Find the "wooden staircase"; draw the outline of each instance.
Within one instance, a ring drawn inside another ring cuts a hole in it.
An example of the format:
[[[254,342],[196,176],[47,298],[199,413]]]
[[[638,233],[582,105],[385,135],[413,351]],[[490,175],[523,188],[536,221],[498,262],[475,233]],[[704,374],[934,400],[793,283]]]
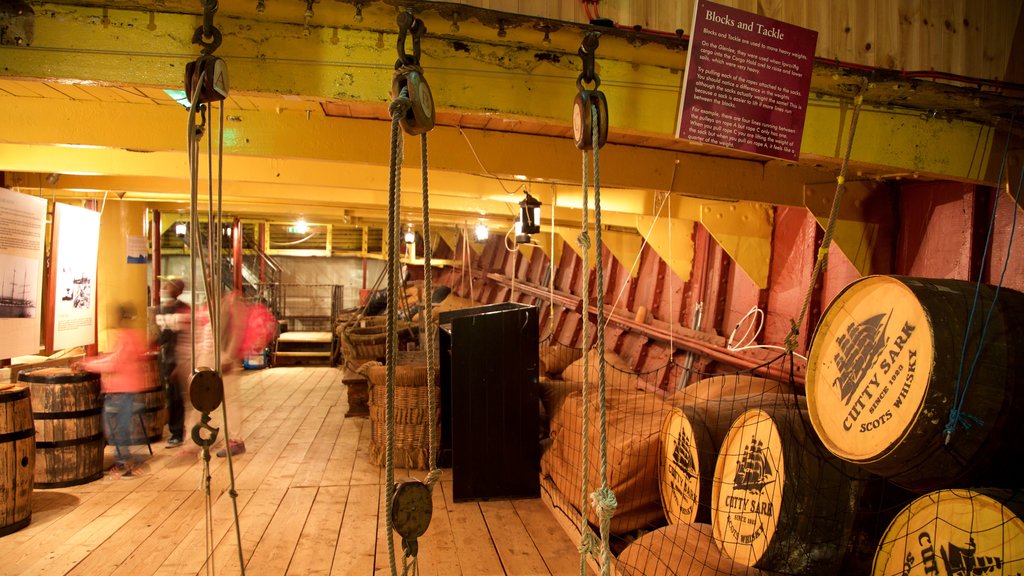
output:
[[[272,360],[272,366],[297,365],[330,365],[334,347],[332,332],[292,331],[280,334],[275,345]]]

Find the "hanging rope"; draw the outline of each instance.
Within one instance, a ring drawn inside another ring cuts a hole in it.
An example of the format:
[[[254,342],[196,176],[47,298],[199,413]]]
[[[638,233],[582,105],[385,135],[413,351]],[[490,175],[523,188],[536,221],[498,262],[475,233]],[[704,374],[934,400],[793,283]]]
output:
[[[609,576],[610,570],[609,525],[618,503],[608,484],[607,467],[607,438],[605,361],[604,336],[605,331],[603,249],[600,198],[600,164],[599,151],[607,139],[607,104],[603,94],[599,91],[600,81],[595,68],[595,52],[598,46],[599,33],[591,32],[586,35],[579,50],[583,63],[583,71],[577,80],[579,92],[574,103],[574,136],[577,147],[581,149],[583,166],[582,189],[583,202],[582,229],[578,241],[583,254],[584,273],[582,307],[584,362],[582,432],[582,475],[580,536],[581,576],[586,575],[586,557],[600,545],[602,576]],[[593,150],[593,173],[595,208],[597,311],[598,387],[600,448],[599,452],[601,485],[595,492],[588,494],[590,393],[589,370],[589,305],[590,301],[589,266],[590,240],[589,236],[588,163],[587,150]],[[600,530],[600,544],[594,541],[587,525],[588,501],[598,515]],[[582,87],[585,82],[594,84],[594,89],[588,91]]]
[[[432,490],[441,475],[441,470],[437,466],[437,424],[435,415],[437,411],[437,401],[435,391],[435,373],[436,369],[435,342],[436,327],[433,320],[432,253],[430,226],[428,171],[428,151],[427,134],[423,133],[421,137],[422,193],[423,232],[424,236],[424,267],[425,327],[425,351],[427,359],[427,370],[429,441],[429,471],[424,483]]]
[[[388,218],[390,239],[388,249],[388,299],[386,361],[386,447],[385,454],[386,476],[386,515],[389,565],[392,576],[397,576],[397,571],[392,533],[397,532],[402,538],[403,553],[402,573],[406,575],[417,573],[418,537],[425,532],[430,521],[432,489],[441,475],[436,465],[436,405],[434,375],[436,368],[434,355],[431,258],[432,252],[429,222],[427,134],[434,125],[433,100],[419,64],[420,40],[426,31],[424,23],[407,12],[398,14],[398,54],[392,86],[393,100],[389,108],[392,119]],[[400,233],[401,169],[403,158],[402,129],[409,135],[421,135],[424,254],[425,327],[429,405],[429,471],[426,481],[406,480],[396,484],[394,476],[395,410],[395,378],[398,358],[397,309],[401,298],[399,287],[400,264],[398,250]],[[405,38],[412,33],[413,55],[405,53]],[[396,523],[396,511],[402,514]]]
[[[859,94],[855,97],[848,138],[839,176],[837,178],[837,187],[822,241],[811,276],[807,291],[804,298],[799,315],[796,321],[791,321],[791,330],[784,340],[786,351],[790,353],[794,352],[798,346],[798,340],[799,332],[804,320],[820,274],[827,266],[828,254],[844,193],[846,177],[853,143],[863,99],[863,84]]]
[[[201,421],[191,431],[192,440],[203,449],[203,468],[201,484],[206,502],[206,572],[213,574],[215,540],[213,531],[210,462],[210,448],[216,440],[218,429],[209,425],[210,415],[219,405],[222,409],[225,439],[230,438],[227,423],[227,407],[223,400],[223,376],[221,372],[221,303],[219,298],[222,277],[220,264],[223,191],[224,106],[219,107],[216,192],[214,186],[213,146],[211,137],[207,139],[207,179],[209,184],[207,195],[207,237],[205,254],[199,232],[198,205],[198,187],[200,142],[207,129],[207,113],[214,102],[223,100],[227,97],[226,65],[212,53],[221,45],[222,35],[212,22],[217,8],[216,0],[204,2],[204,23],[194,31],[192,42],[202,48],[200,57],[186,66],[185,92],[190,94],[187,141],[190,181],[190,285],[196,289],[196,258],[200,260],[207,301],[215,370],[198,370],[196,363],[196,325],[195,306],[191,307],[191,376],[189,385],[191,402],[201,413]],[[245,568],[233,467],[230,450],[228,446],[229,495],[231,499],[240,573],[244,576]],[[196,123],[197,111],[203,122]]]
[[[396,320],[398,295],[397,288],[398,251],[400,227],[398,220],[401,196],[400,185],[403,154],[403,144],[400,128],[400,120],[406,113],[410,105],[406,90],[402,90],[391,103],[389,109],[392,118],[388,218],[389,241],[388,243],[387,286],[386,345],[386,389],[385,412],[386,440],[385,458],[386,472],[386,516],[389,566],[392,576],[397,575],[392,534],[394,528],[392,516],[393,497],[395,492],[394,479],[394,443],[395,439],[394,406],[395,370],[397,359],[397,337]]]
[[[996,306],[1010,256],[1022,184],[1024,184],[1024,165],[1015,196],[1015,205],[1013,211],[1013,224],[1010,228],[1010,239],[1008,243],[1006,261],[989,307],[971,364],[965,380],[964,371],[968,340],[980,295],[981,283],[992,238],[1001,193],[1000,188],[1005,173],[1015,117],[1015,112],[1011,118],[997,180],[991,218],[983,252],[971,308],[964,331],[964,337],[959,362],[952,407],[949,414],[949,418],[944,428],[944,442],[947,446],[958,427],[968,430],[976,425],[984,425],[983,421],[976,416],[963,411],[963,407],[970,384],[984,344],[992,314]],[[1006,183],[1010,185],[1009,176]]]
[[[599,356],[600,448],[600,471],[602,486],[591,495],[591,502],[599,518],[601,541],[601,564],[602,574],[606,576],[610,574],[610,559],[609,534],[610,522],[617,507],[617,500],[608,483],[606,384],[605,336],[604,321],[605,312],[604,307],[605,300],[603,260],[600,256],[603,252],[600,193],[600,176],[599,145],[594,145],[593,161],[595,208],[595,224],[598,260],[597,264],[597,306],[598,310],[597,323],[600,328],[597,332]],[[593,141],[598,143],[599,131],[598,109],[592,106]]]
[[[590,293],[589,279],[590,275],[589,260],[590,246],[588,213],[589,209],[588,155],[585,149],[582,154],[583,169],[582,182],[582,229],[577,239],[577,243],[581,250],[583,272],[581,305],[583,364],[582,401],[582,462],[580,538],[579,550],[581,555],[580,560],[580,576],[586,576],[586,557],[594,554],[598,543],[593,540],[587,522],[588,496],[590,391],[589,392],[590,336],[589,307]]]

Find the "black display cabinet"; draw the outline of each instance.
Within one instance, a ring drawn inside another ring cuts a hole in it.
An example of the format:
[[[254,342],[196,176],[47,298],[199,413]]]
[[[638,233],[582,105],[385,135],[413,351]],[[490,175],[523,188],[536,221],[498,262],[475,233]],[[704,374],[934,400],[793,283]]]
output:
[[[503,303],[440,313],[439,348],[441,372],[441,465],[452,467],[453,499],[459,501],[498,498],[539,497],[539,480],[538,311],[536,307],[515,303]]]

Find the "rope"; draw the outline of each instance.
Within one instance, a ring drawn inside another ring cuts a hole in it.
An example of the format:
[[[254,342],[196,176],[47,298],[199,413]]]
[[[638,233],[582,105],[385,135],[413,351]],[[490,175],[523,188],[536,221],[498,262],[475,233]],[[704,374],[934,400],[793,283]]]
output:
[[[591,500],[600,522],[601,548],[601,568],[603,576],[610,576],[609,526],[617,505],[615,496],[608,484],[606,385],[605,336],[604,322],[605,308],[604,272],[603,267],[602,214],[600,199],[600,168],[599,121],[597,107],[591,107],[594,146],[593,159],[595,208],[594,212],[598,260],[596,273],[597,293],[597,345],[599,353],[599,401],[600,423],[600,472],[602,487],[591,495]]]
[[[580,576],[586,576],[586,557],[594,553],[595,544],[590,537],[587,524],[588,474],[590,393],[589,370],[589,339],[590,335],[589,310],[590,291],[589,278],[589,252],[590,246],[588,213],[589,209],[588,192],[589,187],[587,165],[587,154],[585,149],[582,154],[582,229],[578,237],[577,242],[582,252],[583,275],[582,284],[582,327],[583,369],[582,396],[582,464],[580,536]]]
[[[863,86],[861,92],[854,99],[854,108],[852,114],[849,134],[839,176],[837,178],[837,186],[829,217],[821,245],[819,249],[806,294],[802,304],[800,313],[796,321],[791,320],[791,330],[784,340],[786,352],[794,352],[798,345],[798,335],[805,318],[820,274],[827,266],[827,259],[845,188],[846,177],[853,143],[863,99]]]
[[[437,434],[435,386],[435,325],[433,320],[432,287],[432,245],[430,232],[428,170],[428,153],[427,134],[423,133],[421,137],[422,193],[423,228],[424,240],[424,288],[425,306],[424,310],[425,320],[425,350],[427,358],[428,417],[429,461],[429,472],[424,482],[432,492],[435,484],[440,479],[441,471],[437,467]]]
[[[968,339],[979,299],[982,277],[991,243],[1001,193],[999,188],[1006,169],[1009,146],[1013,131],[1015,112],[1011,118],[997,181],[990,223],[988,230],[971,307],[965,330],[953,400],[953,406],[950,411],[948,421],[943,430],[946,446],[950,442],[952,435],[958,427],[968,430],[977,425],[984,425],[983,419],[963,411],[963,405],[966,399],[967,392],[974,375],[974,371],[979,360],[992,315],[997,303],[1010,257],[1021,191],[1021,185],[1024,181],[1024,165],[1015,195],[1015,205],[1013,209],[1013,224],[1011,225],[1006,258],[1000,278],[989,306],[972,362],[965,381],[963,375]],[[1006,183],[1010,185],[1009,176]]]
[[[397,338],[398,266],[399,262],[398,253],[400,226],[399,219],[401,194],[400,187],[403,144],[399,121],[411,107],[407,89],[403,88],[402,92],[390,103],[389,110],[392,118],[389,191],[388,222],[389,233],[387,269],[388,273],[388,290],[387,294],[388,308],[386,320],[386,400],[385,404],[386,438],[385,460],[386,464],[386,509],[387,543],[390,572],[392,576],[397,574],[394,546],[392,513],[395,488],[394,481],[394,461],[395,421],[394,406],[395,384],[395,372],[397,360]]]

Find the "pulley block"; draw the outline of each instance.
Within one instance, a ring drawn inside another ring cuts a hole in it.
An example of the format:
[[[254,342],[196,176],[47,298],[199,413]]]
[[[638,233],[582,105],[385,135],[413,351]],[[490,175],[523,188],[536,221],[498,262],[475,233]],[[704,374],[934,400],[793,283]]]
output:
[[[573,108],[573,132],[576,147],[581,150],[591,150],[603,147],[607,141],[608,129],[608,116],[607,101],[603,93],[595,88],[594,90],[586,90],[581,88],[575,98]],[[593,143],[593,121],[592,108],[596,108],[597,112],[598,132],[598,141]]]
[[[191,377],[189,381],[189,395],[191,403],[195,409],[203,413],[210,413],[217,409],[223,401],[224,395],[223,381],[221,376],[216,372],[208,368],[199,368]]]
[[[399,121],[402,128],[408,135],[418,135],[428,133],[435,125],[435,110],[431,91],[423,74],[419,67],[405,66],[395,72],[392,87],[392,97],[396,98],[401,94],[403,88],[407,89],[407,94],[411,104],[409,109]]]
[[[187,64],[185,74],[185,91],[192,105],[224,100],[229,94],[227,64],[221,59],[211,54],[204,54],[194,61]],[[191,102],[191,98],[195,98],[195,102]]]
[[[424,534],[430,525],[432,514],[432,499],[430,489],[426,484],[413,478],[406,478],[397,481],[392,499],[392,511],[391,516],[393,528],[403,539],[403,546],[407,556],[415,556],[417,552],[417,539]]]

